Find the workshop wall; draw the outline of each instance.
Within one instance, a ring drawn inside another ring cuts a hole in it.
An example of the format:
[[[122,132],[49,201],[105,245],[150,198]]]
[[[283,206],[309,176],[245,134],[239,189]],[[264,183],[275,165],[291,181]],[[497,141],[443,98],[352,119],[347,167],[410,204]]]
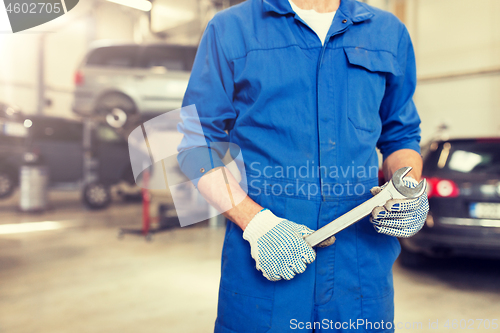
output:
[[[5,33],[0,35],[0,100],[11,104],[15,104],[33,112],[35,111],[37,106],[36,93],[36,75],[38,67],[35,56],[38,51],[40,37],[35,34],[25,34],[21,33],[14,35]]]
[[[427,141],[438,134],[438,129],[442,124],[448,127],[445,133],[449,137],[500,136],[500,0],[479,0],[475,1],[457,0],[367,0],[369,4],[395,13],[406,24],[413,41],[417,60],[418,84],[415,99],[422,121],[422,143]]]
[[[424,142],[436,134],[437,128],[444,123],[448,126],[448,133],[450,137],[497,136],[500,132],[500,1],[490,0],[467,1],[463,0],[409,0],[406,5],[406,16],[410,32],[414,41],[417,60],[418,76],[419,80],[415,100],[422,119],[422,134]]]
[[[45,95],[47,103],[43,108],[43,114],[70,117],[74,116],[71,110],[72,93],[74,88],[73,79],[75,71],[91,44],[95,40],[142,41],[147,33],[148,26],[141,19],[146,13],[134,11],[119,5],[108,2],[100,2],[95,6],[90,1],[86,4],[83,2],[63,18],[49,22],[25,33],[21,32],[16,34],[0,34],[0,54],[0,100],[20,106],[25,113],[32,114],[38,112],[38,83],[39,57],[42,40],[42,35],[33,31],[44,31],[44,66]]]

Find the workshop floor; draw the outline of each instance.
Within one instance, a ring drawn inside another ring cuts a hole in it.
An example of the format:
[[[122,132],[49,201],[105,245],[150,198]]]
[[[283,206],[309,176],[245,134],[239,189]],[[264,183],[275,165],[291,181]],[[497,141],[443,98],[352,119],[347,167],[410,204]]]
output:
[[[204,227],[198,225],[155,235],[152,242],[146,242],[140,237],[127,235],[121,240],[117,239],[118,227],[139,225],[141,216],[141,205],[117,202],[105,211],[93,212],[81,208],[77,193],[51,193],[51,203],[55,209],[36,215],[17,212],[15,198],[0,203],[0,224],[23,223],[37,221],[60,221],[61,229],[37,232],[0,235],[0,333],[78,333],[83,332],[102,333],[172,332],[195,333],[212,332],[215,318],[223,230]],[[396,293],[396,322],[423,322],[423,328],[406,330],[427,332],[428,321],[439,322],[439,332],[455,332],[461,330],[451,329],[451,319],[500,319],[500,266],[498,261],[452,259],[433,261],[425,267],[417,270],[408,270],[396,264],[394,270]],[[450,319],[450,328],[443,328],[447,319]],[[476,328],[476,332],[490,331]]]

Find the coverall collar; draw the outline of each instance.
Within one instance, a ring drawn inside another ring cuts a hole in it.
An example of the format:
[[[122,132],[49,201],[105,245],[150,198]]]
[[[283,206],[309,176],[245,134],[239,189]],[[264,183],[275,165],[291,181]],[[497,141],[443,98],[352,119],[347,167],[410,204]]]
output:
[[[345,16],[347,20],[355,23],[364,21],[374,16],[374,13],[364,4],[354,0],[341,0],[341,2],[338,10]],[[263,0],[263,8],[265,12],[274,12],[283,15],[294,13],[290,5],[288,0]]]

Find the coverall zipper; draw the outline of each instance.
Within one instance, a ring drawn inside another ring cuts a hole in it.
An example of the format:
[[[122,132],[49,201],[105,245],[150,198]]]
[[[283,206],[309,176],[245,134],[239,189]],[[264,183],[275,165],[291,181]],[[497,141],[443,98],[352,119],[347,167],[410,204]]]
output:
[[[318,59],[316,77],[316,120],[317,129],[318,151],[318,170],[321,170],[322,163],[321,162],[321,139],[320,126],[319,117],[320,119],[319,110],[319,75],[325,51],[328,44],[333,37],[347,30],[348,26],[328,36],[327,37],[321,51]],[[322,189],[323,187],[323,179],[320,172],[318,172],[319,179],[320,183],[320,187],[321,201],[325,201]]]

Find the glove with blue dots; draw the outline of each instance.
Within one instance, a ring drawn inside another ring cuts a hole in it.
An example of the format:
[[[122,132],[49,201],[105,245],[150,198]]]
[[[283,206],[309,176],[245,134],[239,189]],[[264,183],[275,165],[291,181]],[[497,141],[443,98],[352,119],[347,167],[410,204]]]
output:
[[[410,237],[417,233],[424,225],[429,208],[427,193],[425,192],[420,197],[412,199],[399,199],[389,200],[384,206],[376,207],[372,212],[370,220],[374,225],[376,231],[390,236],[406,238]],[[411,188],[415,188],[419,183],[410,177],[405,177],[403,181],[405,185]],[[371,193],[375,195],[381,192],[386,185],[379,187],[375,187],[371,189]]]
[[[303,238],[314,231],[307,227],[276,216],[268,209],[264,209],[255,216],[250,222],[244,231],[243,238],[249,242],[251,246],[251,256],[256,262],[256,268],[262,272],[265,278],[271,281],[277,281],[283,279],[290,280],[297,274],[303,273],[306,269],[306,265],[311,263],[315,260],[316,256],[315,250]],[[331,245],[334,240],[324,245]]]

